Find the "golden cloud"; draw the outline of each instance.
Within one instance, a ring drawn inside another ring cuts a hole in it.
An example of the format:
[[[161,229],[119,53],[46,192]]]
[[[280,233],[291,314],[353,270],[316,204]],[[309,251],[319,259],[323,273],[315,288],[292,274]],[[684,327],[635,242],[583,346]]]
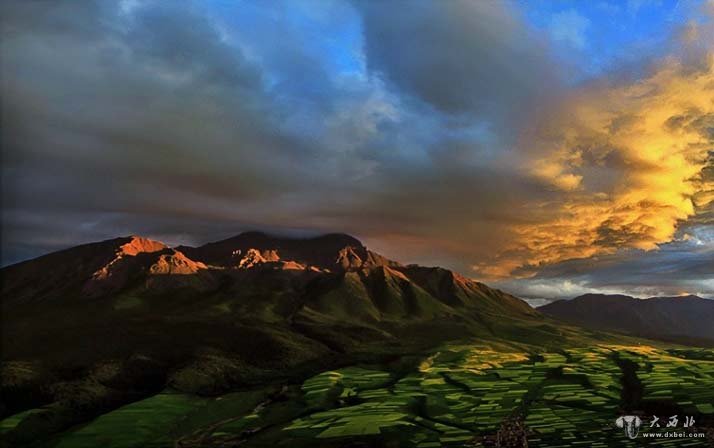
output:
[[[711,211],[714,198],[712,176],[705,175],[705,171],[712,163],[714,136],[714,56],[710,54],[696,64],[687,64],[675,59],[666,60],[649,76],[637,82],[626,84],[601,84],[584,87],[565,99],[550,113],[545,114],[524,133],[522,144],[531,155],[523,170],[548,190],[547,199],[523,208],[527,221],[510,226],[508,230],[513,236],[512,243],[498,255],[495,263],[473,266],[479,274],[495,277],[505,276],[517,271],[527,275],[533,268],[569,259],[609,254],[623,248],[654,250],[661,244],[672,240],[680,224],[700,213]]]

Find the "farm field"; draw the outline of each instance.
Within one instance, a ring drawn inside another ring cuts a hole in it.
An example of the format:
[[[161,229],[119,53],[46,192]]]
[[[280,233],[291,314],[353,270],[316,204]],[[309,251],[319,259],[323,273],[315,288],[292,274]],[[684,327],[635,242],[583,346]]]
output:
[[[365,365],[321,372],[299,384],[278,385],[214,397],[200,397],[168,391],[102,415],[90,423],[60,434],[52,444],[56,448],[91,446],[99,441],[106,447],[221,446],[342,446],[350,441],[355,446],[476,447],[527,441],[529,447],[601,447],[640,446],[654,414],[664,422],[672,415],[678,415],[680,432],[686,415],[696,418],[696,431],[709,432],[714,414],[714,363],[712,350],[667,348],[644,345],[602,345],[537,353],[523,346],[452,344],[443,346],[423,358],[409,370],[394,371],[384,367]],[[638,440],[630,440],[613,422],[622,414],[639,414],[643,421]],[[712,446],[707,438],[647,439],[648,447]],[[0,422],[3,432],[21,423],[27,412]]]

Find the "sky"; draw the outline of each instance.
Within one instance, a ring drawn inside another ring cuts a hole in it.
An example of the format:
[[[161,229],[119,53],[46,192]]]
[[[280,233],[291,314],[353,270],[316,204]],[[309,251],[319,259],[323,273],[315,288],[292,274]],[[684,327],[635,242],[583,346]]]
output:
[[[297,2],[228,0],[170,2],[139,0],[70,2],[7,0],[0,7],[1,196],[2,265],[6,265],[78,244],[136,233],[172,244],[202,244],[252,229],[298,236],[340,231],[359,237],[368,247],[400,262],[443,266],[526,298],[565,298],[588,292],[618,292],[641,297],[690,293],[714,298],[714,1],[547,1],[306,0]]]

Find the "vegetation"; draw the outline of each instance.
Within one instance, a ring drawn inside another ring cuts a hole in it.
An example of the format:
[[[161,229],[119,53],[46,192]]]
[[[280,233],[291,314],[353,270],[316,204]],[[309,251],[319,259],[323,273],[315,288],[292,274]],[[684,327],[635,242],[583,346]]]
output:
[[[63,251],[3,269],[0,333],[0,442],[11,447],[216,447],[221,446],[274,447],[413,446],[621,446],[631,442],[612,423],[622,414],[695,416],[699,425],[712,427],[714,378],[712,350],[661,344],[570,326],[545,317],[517,298],[444,269],[399,265],[367,250],[355,239],[342,235],[306,240],[278,240],[258,233],[246,235],[182,252],[139,238],[112,240]]]
[[[497,439],[521,437],[532,446],[559,447],[584,446],[593,447],[638,446],[613,425],[616,417],[627,411],[640,411],[644,421],[655,415],[694,416],[700,428],[710,425],[714,416],[714,351],[650,345],[624,345],[606,344],[550,350],[522,344],[477,342],[468,344],[446,344],[422,356],[379,365],[369,364],[328,370],[298,382],[207,397],[168,390],[101,415],[89,423],[58,434],[48,444],[56,448],[94,446],[117,447],[172,446],[220,446],[236,442],[244,446],[341,446],[348,442],[374,443],[379,446],[445,447],[454,446],[492,446]],[[0,421],[3,433],[15,430],[39,411],[31,409]],[[706,439],[657,439],[652,446],[710,446]],[[646,423],[640,431],[649,431]]]

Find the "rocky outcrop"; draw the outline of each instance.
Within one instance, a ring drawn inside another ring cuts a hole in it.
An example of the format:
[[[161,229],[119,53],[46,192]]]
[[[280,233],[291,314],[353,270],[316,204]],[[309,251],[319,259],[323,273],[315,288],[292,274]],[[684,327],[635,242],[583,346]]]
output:
[[[250,248],[244,253],[239,249],[233,252],[234,254],[239,260],[236,267],[243,269],[248,269],[269,263],[281,261],[276,249],[274,249],[261,251],[254,248]]]
[[[143,254],[155,253],[168,248],[163,243],[139,236],[127,236],[78,246],[52,253],[27,261],[6,267],[2,269],[2,303],[50,300],[58,297],[71,296],[78,297],[87,296],[94,297],[103,293],[113,291],[125,285],[130,275],[132,262],[127,262]]]
[[[353,271],[376,266],[399,266],[399,264],[369,250],[356,238],[343,234],[331,234],[310,238],[296,238],[278,237],[259,232],[246,232],[235,237],[198,247],[181,246],[177,248],[193,260],[199,260],[204,263],[229,269],[234,268],[248,269],[261,267],[265,268],[294,270],[305,269],[317,271],[338,272]]]
[[[194,261],[188,258],[182,253],[176,250],[171,250],[171,252],[159,255],[158,259],[149,267],[149,273],[155,275],[186,275],[195,274],[202,270],[208,269],[204,263]]]
[[[135,256],[141,253],[151,253],[160,251],[169,248],[164,243],[139,236],[134,235],[129,237],[129,241],[119,246],[117,253],[118,256]]]

